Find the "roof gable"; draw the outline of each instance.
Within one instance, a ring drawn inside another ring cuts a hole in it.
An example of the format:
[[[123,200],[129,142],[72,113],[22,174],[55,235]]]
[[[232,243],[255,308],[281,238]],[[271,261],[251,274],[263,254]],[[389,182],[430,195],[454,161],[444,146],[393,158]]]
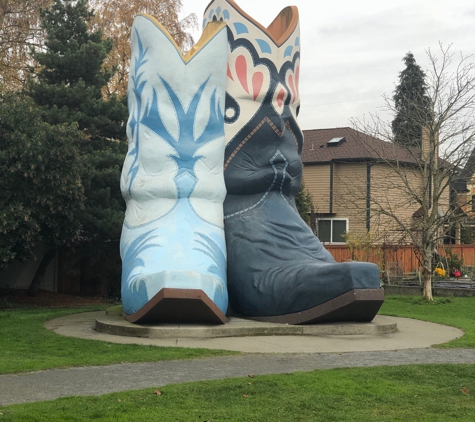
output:
[[[411,151],[380,139],[372,137],[349,127],[342,128],[303,130],[304,138],[304,144],[302,152],[302,161],[305,163],[324,163],[332,161],[364,161],[385,160],[398,161],[410,163],[416,163],[419,153],[416,149]],[[345,142],[341,142],[336,145],[328,145],[328,142],[336,138],[345,138]]]

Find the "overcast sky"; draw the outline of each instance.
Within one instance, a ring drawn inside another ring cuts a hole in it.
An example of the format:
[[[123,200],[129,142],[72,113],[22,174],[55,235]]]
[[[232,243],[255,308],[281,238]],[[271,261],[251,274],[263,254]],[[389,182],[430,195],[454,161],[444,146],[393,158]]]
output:
[[[348,0],[332,1],[304,0],[236,0],[237,4],[247,13],[262,24],[267,27],[283,8],[294,4],[299,8],[301,33],[301,76],[300,81],[301,103],[299,122],[302,129],[312,129],[350,126],[349,118],[377,113],[384,116],[382,94],[392,95],[400,71],[404,69],[402,58],[410,50],[424,70],[429,65],[425,51],[429,48],[433,51],[438,49],[439,42],[453,44],[452,51],[470,55],[475,53],[475,0]],[[182,16],[195,12],[200,22],[209,0],[183,0]],[[194,32],[195,42],[201,33]]]

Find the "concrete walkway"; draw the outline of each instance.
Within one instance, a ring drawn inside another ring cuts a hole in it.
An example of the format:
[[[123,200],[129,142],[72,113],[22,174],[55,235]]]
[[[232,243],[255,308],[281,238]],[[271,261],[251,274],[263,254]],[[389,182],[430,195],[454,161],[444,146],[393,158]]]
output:
[[[94,395],[145,388],[155,388],[170,384],[256,375],[286,373],[344,367],[394,366],[408,364],[453,363],[475,364],[475,349],[430,349],[430,345],[449,341],[463,334],[460,330],[450,327],[408,319],[390,317],[398,326],[398,332],[379,335],[280,336],[197,339],[187,346],[178,338],[173,341],[180,347],[202,347],[217,348],[215,341],[227,341],[218,348],[250,351],[257,353],[189,360],[112,365],[101,367],[87,367],[42,371],[17,375],[0,375],[0,405],[6,405],[55,399],[60,397]],[[171,339],[144,339],[97,333],[93,328],[97,313],[84,313],[53,320],[46,324],[48,328],[60,334],[105,341],[162,345],[173,345]]]
[[[0,375],[0,405],[6,405],[55,399],[60,397],[98,395],[115,392],[148,388],[153,389],[167,385],[187,382],[242,377],[252,374],[257,375],[286,373],[345,367],[394,366],[409,364],[454,363],[464,363],[475,364],[475,349],[409,349],[394,351],[296,354],[270,354],[244,355],[177,361],[164,361],[149,363],[124,364],[99,367],[83,367],[58,370],[42,371],[19,375]]]

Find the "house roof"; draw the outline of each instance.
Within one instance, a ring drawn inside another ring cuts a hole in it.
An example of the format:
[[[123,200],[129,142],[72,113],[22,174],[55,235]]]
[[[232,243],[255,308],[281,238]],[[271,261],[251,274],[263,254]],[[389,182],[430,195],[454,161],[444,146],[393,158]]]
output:
[[[302,160],[304,164],[309,163],[326,163],[341,160],[343,161],[392,160],[409,163],[417,163],[418,151],[409,151],[392,143],[370,136],[349,127],[340,128],[303,130],[304,138],[304,144],[302,154]],[[327,143],[336,138],[346,138],[339,142],[333,141],[331,146]]]
[[[471,153],[471,154],[465,165],[464,169],[462,171],[462,176],[467,180],[471,178],[475,172],[475,148]]]
[[[397,145],[365,134],[349,127],[340,128],[303,130],[304,138],[304,144],[301,157],[304,164],[321,164],[336,161],[348,162],[363,161],[396,161],[401,163],[414,164],[420,163],[420,148],[404,148]],[[475,148],[462,172],[451,179],[451,187],[457,192],[467,192],[467,181],[475,172]],[[439,164],[457,169],[445,160],[439,158]],[[345,140],[335,141],[339,138],[343,138]]]
[[[454,189],[460,192],[468,191],[467,184],[472,178],[475,172],[475,147],[460,174],[460,175],[457,179],[454,184]]]

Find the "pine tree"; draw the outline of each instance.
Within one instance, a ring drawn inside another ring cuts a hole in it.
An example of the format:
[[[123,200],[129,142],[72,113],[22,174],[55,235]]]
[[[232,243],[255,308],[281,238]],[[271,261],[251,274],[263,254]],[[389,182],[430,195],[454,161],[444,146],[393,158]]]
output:
[[[43,27],[46,33],[45,51],[32,51],[32,56],[40,70],[31,77],[27,92],[42,109],[44,120],[51,124],[58,124],[76,122],[85,136],[85,140],[78,140],[77,146],[81,157],[82,167],[81,179],[86,198],[84,211],[81,216],[83,255],[96,255],[103,252],[109,248],[110,253],[117,253],[116,249],[119,238],[123,219],[124,205],[121,195],[119,182],[122,163],[126,153],[125,126],[127,111],[124,98],[120,100],[113,96],[106,101],[102,96],[102,89],[112,77],[112,71],[103,68],[103,63],[112,47],[111,40],[103,39],[101,31],[91,31],[89,25],[94,13],[88,9],[87,0],[55,0],[51,7],[40,12]]]
[[[86,209],[82,221],[86,240],[118,238],[120,234],[123,206],[119,184],[121,164],[126,151],[125,134],[125,124],[127,113],[124,103],[113,97],[106,102],[102,97],[102,89],[110,79],[112,73],[102,69],[102,64],[112,47],[110,40],[104,40],[100,31],[90,32],[88,26],[93,14],[87,7],[87,0],[55,0],[51,8],[41,11],[42,24],[46,32],[46,51],[33,51],[33,57],[41,69],[29,85],[29,94],[39,106],[43,107],[43,117],[50,124],[76,122],[88,139],[78,144],[83,164],[82,180],[87,200]],[[118,228],[113,224],[118,219]]]
[[[397,113],[392,123],[392,129],[394,138],[394,142],[406,147],[411,146],[421,146],[422,134],[422,128],[429,115],[430,102],[429,98],[426,94],[427,88],[425,81],[425,74],[421,67],[417,64],[413,54],[409,51],[403,59],[406,67],[399,75],[399,83],[396,87],[393,98],[395,107]]]

